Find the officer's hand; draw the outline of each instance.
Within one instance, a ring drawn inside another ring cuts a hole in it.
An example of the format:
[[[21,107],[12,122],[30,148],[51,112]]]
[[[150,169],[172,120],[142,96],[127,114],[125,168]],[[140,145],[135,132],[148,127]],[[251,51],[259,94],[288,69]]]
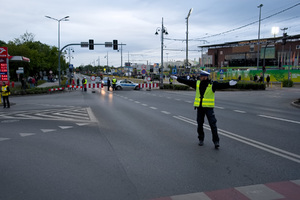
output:
[[[176,79],[177,81],[177,76],[171,75],[173,76],[169,76],[173,79]]]
[[[233,86],[237,84],[237,81],[231,80],[229,83],[230,86]]]

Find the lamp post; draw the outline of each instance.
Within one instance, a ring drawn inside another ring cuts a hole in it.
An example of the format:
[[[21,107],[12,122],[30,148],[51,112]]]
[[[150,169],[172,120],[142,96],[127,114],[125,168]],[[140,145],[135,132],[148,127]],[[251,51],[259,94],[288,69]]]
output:
[[[163,89],[163,72],[164,68],[163,63],[163,55],[164,39],[164,34],[168,35],[168,33],[166,29],[166,27],[164,27],[163,22],[163,17],[162,20],[162,25],[161,29],[159,26],[156,30],[155,35],[158,35],[158,31],[162,32],[161,33],[161,60],[160,75],[160,89]]]
[[[261,4],[257,7],[260,9],[259,14],[259,23],[258,36],[258,40],[257,47],[258,45],[257,56],[257,70],[259,70],[259,66],[260,52],[260,32],[261,18],[261,9],[263,5],[264,4]]]
[[[54,20],[58,22],[58,63],[59,79],[59,86],[61,86],[61,75],[60,58],[61,54],[60,47],[60,22],[63,21],[68,21],[69,16],[66,16],[60,19],[58,19],[48,16],[44,16],[47,18]]]
[[[189,65],[188,58],[188,23],[190,15],[192,12],[193,8],[192,7],[189,11],[189,12],[186,18],[186,70]]]
[[[271,29],[272,35],[274,35],[274,39],[279,32],[279,27],[272,27],[272,31]]]

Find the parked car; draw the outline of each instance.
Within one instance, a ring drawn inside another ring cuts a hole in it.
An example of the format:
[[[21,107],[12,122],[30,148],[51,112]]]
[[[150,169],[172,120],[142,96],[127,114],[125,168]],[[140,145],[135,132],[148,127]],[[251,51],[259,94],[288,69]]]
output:
[[[139,90],[140,88],[138,83],[135,83],[129,80],[125,79],[123,80],[121,80],[117,81],[116,86],[116,90],[129,89]]]
[[[102,82],[103,85],[106,86],[107,86],[107,81],[109,77],[103,77]]]

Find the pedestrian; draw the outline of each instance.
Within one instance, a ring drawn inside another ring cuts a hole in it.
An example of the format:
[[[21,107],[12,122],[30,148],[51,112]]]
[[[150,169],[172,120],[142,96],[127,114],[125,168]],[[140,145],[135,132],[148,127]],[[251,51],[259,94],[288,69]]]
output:
[[[266,79],[267,83],[267,87],[269,87],[270,77],[268,74]]]
[[[234,86],[237,82],[232,80],[228,83],[219,83],[215,81],[211,81],[209,78],[210,73],[205,71],[201,71],[199,80],[187,80],[187,79],[174,76],[172,78],[177,80],[179,82],[187,85],[195,89],[196,89],[195,99],[194,104],[194,108],[197,109],[197,122],[198,126],[197,129],[199,142],[199,146],[204,146],[204,131],[203,127],[205,115],[207,118],[211,129],[212,135],[212,140],[216,149],[218,149],[220,145],[219,142],[220,141],[216,124],[217,120],[216,120],[214,112],[215,100],[215,91],[218,89],[223,89],[231,87],[229,86]]]
[[[112,85],[113,91],[114,91],[116,87],[117,80],[114,76],[112,80]]]
[[[171,75],[169,78],[169,84],[172,85],[173,79]]]
[[[3,101],[3,108],[6,108],[6,104],[7,104],[7,108],[10,108],[10,104],[9,100],[10,90],[9,86],[5,84],[7,83],[3,82],[1,90]]]
[[[87,89],[87,79],[88,78],[84,77],[84,85],[83,83],[84,87],[84,90],[86,93]]]
[[[75,81],[76,80],[72,79],[72,91],[74,88],[74,86],[76,91],[75,82]]]
[[[110,84],[110,80],[108,76],[107,83],[107,91],[109,91],[111,83]]]
[[[257,82],[257,78],[258,79],[256,74],[255,73],[253,81],[256,82]]]
[[[80,80],[81,79],[77,78],[77,86],[80,86]]]
[[[85,79],[84,77],[82,80],[82,91],[84,91],[84,87]]]

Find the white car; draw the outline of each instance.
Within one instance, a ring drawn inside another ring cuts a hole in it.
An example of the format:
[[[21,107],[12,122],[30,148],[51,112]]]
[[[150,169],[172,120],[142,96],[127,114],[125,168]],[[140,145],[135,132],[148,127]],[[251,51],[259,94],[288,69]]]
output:
[[[117,81],[116,86],[116,90],[129,89],[139,90],[140,88],[138,83],[135,83],[129,80],[125,79],[123,80],[121,80]]]

